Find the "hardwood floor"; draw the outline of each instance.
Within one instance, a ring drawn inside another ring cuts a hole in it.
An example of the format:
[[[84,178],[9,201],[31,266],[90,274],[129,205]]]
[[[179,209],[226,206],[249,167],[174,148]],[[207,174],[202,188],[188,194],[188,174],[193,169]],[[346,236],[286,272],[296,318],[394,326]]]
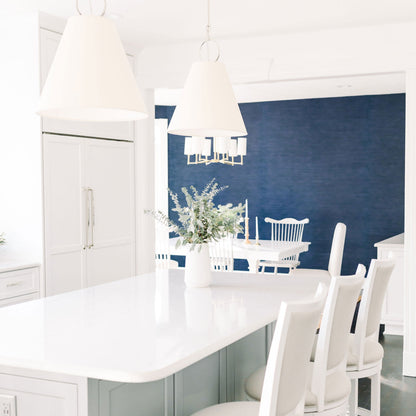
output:
[[[403,337],[390,335],[385,335],[381,342],[383,345],[385,352],[383,363],[382,375],[381,398],[381,416],[414,416],[416,413],[416,378],[402,376]],[[359,387],[359,406],[369,408],[370,406],[370,384],[368,379],[360,380]]]

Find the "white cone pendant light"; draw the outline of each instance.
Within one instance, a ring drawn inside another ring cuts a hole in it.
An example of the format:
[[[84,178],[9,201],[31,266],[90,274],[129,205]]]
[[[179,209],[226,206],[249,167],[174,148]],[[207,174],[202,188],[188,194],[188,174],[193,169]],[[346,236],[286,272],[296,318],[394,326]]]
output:
[[[134,76],[115,26],[111,20],[102,16],[91,16],[81,15],[69,18],[41,95],[38,113],[45,117],[73,120],[88,121],[125,121],[141,119],[147,117],[147,112]]]
[[[224,65],[222,62],[200,61],[193,64],[185,84],[182,98],[175,110],[168,129],[171,134],[207,137],[224,136],[239,136],[248,134]]]
[[[215,61],[205,61],[195,62],[192,66],[184,87],[183,95],[175,110],[168,128],[168,133],[186,136],[212,137],[219,136],[243,136],[247,134],[243,119],[234,94],[230,81],[223,63],[217,62],[219,57],[219,49]],[[207,39],[202,43],[201,48],[209,43],[217,44],[210,37],[210,6],[207,0],[208,12]]]

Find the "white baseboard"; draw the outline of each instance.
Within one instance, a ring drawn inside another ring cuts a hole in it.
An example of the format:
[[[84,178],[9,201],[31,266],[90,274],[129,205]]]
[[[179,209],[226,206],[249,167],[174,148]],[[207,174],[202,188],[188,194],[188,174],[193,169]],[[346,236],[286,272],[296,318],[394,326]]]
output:
[[[404,329],[403,324],[385,324],[385,327],[384,334],[391,335],[398,335],[403,336],[404,334]]]

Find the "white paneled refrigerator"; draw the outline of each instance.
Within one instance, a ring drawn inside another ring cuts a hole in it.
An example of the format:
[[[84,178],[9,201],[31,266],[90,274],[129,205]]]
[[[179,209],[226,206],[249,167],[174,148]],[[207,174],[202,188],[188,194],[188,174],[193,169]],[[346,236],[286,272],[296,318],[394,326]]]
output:
[[[43,137],[44,171],[45,255],[46,296],[95,285],[135,275],[135,229],[134,186],[134,146],[133,142],[75,137],[44,133]]]

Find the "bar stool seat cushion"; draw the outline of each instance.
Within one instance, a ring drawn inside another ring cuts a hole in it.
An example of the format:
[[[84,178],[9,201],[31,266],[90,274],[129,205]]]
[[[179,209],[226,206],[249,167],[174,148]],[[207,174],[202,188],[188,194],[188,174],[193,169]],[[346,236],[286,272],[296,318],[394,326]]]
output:
[[[338,405],[338,403],[348,397],[350,393],[351,387],[351,383],[349,378],[344,371],[337,371],[333,373],[328,375],[326,379],[326,386],[324,399],[325,401],[325,408],[329,409]],[[310,387],[308,384],[305,397],[305,414],[309,411],[315,411],[317,400],[316,396],[310,391]]]
[[[376,341],[371,339],[364,339],[364,351],[363,362],[365,367],[371,367],[379,363],[382,359],[384,355],[384,351],[382,346]],[[354,369],[357,369],[358,361],[359,360],[358,356],[353,354],[354,334],[350,334],[349,343],[349,351],[347,361],[347,371],[354,371]]]
[[[197,412],[191,416],[219,416],[217,415],[225,416],[258,416],[259,412],[260,402],[241,401],[239,402],[230,402],[216,405],[208,407]]]
[[[325,395],[325,404],[329,408],[331,407],[331,403],[336,403],[348,396],[350,392],[350,380],[344,371],[339,371],[327,376]],[[265,366],[261,367],[249,376],[246,381],[245,386],[246,393],[252,398],[256,400],[260,400],[265,372]],[[316,406],[316,397],[311,393],[309,386],[306,391],[305,402],[305,406],[314,407]]]

